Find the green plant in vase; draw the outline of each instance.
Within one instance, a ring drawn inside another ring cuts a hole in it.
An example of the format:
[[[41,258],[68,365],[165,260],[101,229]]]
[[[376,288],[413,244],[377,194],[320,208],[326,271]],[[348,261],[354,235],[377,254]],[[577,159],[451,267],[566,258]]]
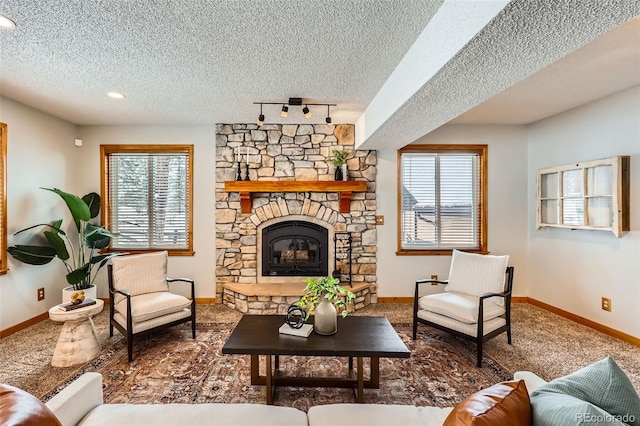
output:
[[[106,248],[114,235],[103,227],[88,222],[98,216],[101,202],[99,194],[93,193],[88,194],[81,198],[55,188],[40,188],[58,194],[65,202],[72,216],[76,226],[77,234],[73,239],[62,228],[63,220],[59,219],[50,224],[44,223],[31,226],[14,233],[17,235],[29,230],[37,228],[44,228],[44,240],[42,245],[16,245],[8,248],[9,254],[18,261],[32,265],[44,265],[57,258],[66,266],[66,281],[76,290],[82,290],[91,287],[98,271],[102,268],[111,257],[121,255],[117,253],[98,254],[99,250]]]
[[[307,320],[310,313],[315,310],[316,306],[325,298],[337,308],[342,309],[341,314],[345,318],[348,314],[346,303],[350,303],[355,297],[354,293],[345,289],[339,285],[339,280],[332,277],[327,276],[323,277],[317,277],[307,278],[305,281],[307,285],[303,297],[295,304],[307,310]]]
[[[332,157],[328,158],[335,168],[335,172],[334,176],[335,180],[343,180],[344,174],[342,167],[346,162],[349,155],[349,151],[333,149],[332,152]]]

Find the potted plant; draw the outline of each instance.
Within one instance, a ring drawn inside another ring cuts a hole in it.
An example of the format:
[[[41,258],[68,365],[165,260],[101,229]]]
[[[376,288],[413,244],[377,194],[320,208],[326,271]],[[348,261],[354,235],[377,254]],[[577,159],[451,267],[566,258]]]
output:
[[[330,158],[330,162],[335,166],[334,176],[335,180],[346,180],[347,175],[346,174],[346,161],[348,157],[349,152],[345,150],[341,150],[333,149],[331,154],[334,155]]]
[[[339,280],[332,277],[327,276],[323,277],[314,277],[306,279],[306,286],[303,297],[295,304],[307,310],[307,320],[311,311],[315,311],[314,330],[317,334],[330,335],[337,332],[337,312],[336,308],[342,308],[341,315],[345,318],[348,314],[346,304],[352,301],[355,296],[352,291],[348,291],[339,285]]]
[[[75,222],[77,233],[77,239],[73,240],[62,228],[63,219],[59,219],[50,224],[45,223],[34,225],[16,232],[14,236],[35,228],[44,228],[43,234],[44,240],[42,245],[16,245],[8,248],[9,254],[17,260],[27,264],[36,265],[44,265],[57,258],[64,264],[67,272],[66,279],[70,286],[66,288],[75,291],[94,288],[93,283],[98,271],[105,265],[109,258],[119,255],[120,253],[98,254],[98,250],[106,248],[114,235],[103,227],[88,222],[98,216],[100,208],[100,196],[95,193],[88,194],[81,198],[75,195],[67,193],[56,188],[40,188],[56,193],[64,200]],[[67,300],[63,295],[63,302]]]

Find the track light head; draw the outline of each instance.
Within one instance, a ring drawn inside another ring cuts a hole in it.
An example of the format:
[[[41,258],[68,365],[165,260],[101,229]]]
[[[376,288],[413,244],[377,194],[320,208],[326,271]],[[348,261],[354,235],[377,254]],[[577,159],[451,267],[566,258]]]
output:
[[[265,118],[263,114],[260,114],[258,118],[257,123],[258,126],[262,126],[264,123],[264,118]]]
[[[279,114],[283,117],[288,117],[288,107],[287,105],[283,105],[282,107],[281,114]]]
[[[310,118],[312,115],[311,111],[309,110],[308,106],[305,105],[305,106],[302,110],[303,113],[305,118]]]
[[[327,105],[327,116],[325,120],[327,124],[331,124],[332,122],[332,118],[330,116],[330,107],[331,106]]]

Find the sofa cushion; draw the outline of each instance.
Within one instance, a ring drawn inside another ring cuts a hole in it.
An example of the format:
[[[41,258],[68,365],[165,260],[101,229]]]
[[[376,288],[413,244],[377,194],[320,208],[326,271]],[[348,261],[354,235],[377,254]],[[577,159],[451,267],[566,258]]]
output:
[[[512,381],[499,383],[481,390],[471,395],[455,406],[444,422],[442,426],[460,426],[464,425],[485,426],[515,425],[524,426],[531,425],[531,407],[528,393],[524,381]]]
[[[260,404],[232,404],[218,403],[196,404],[173,403],[171,404],[106,404],[98,406],[82,419],[79,425],[88,426],[110,426],[115,425],[138,426],[177,426],[213,425],[236,426],[280,426],[284,425],[301,426],[307,426],[307,417],[305,413],[295,408]]]
[[[400,425],[407,426],[420,425],[425,426],[436,425],[440,426],[450,411],[451,407],[443,408],[430,406],[426,407],[419,407],[411,405],[371,404],[350,404],[332,404],[312,406],[307,413],[309,426],[352,426],[356,425],[379,426]]]
[[[131,298],[132,318],[133,322],[141,322],[173,313],[178,312],[190,307],[191,301],[184,296],[164,291],[160,292],[142,294]],[[116,304],[115,309],[120,314],[126,319],[127,313],[127,301],[124,297],[120,302]]]
[[[508,255],[502,256],[473,254],[457,250],[453,250],[452,258],[448,280],[448,284],[444,290],[448,292],[459,292],[474,296],[480,296],[485,293],[490,292],[499,293],[504,291],[505,274],[509,259]],[[499,297],[488,299],[499,305],[504,305],[504,299]]]
[[[569,395],[594,405],[614,416],[622,416],[627,415],[631,425],[640,425],[640,397],[627,376],[609,355],[608,357],[566,376],[555,379],[537,389],[532,395],[532,399],[542,393],[563,394]]]
[[[478,322],[479,297],[460,293],[441,293],[424,296],[418,300],[420,309],[440,314],[468,324],[474,324]],[[492,319],[505,313],[504,307],[485,301],[483,307],[483,313],[484,321]]]
[[[20,389],[4,384],[0,384],[0,425],[23,426],[61,426],[61,424],[50,409],[45,406],[38,398]]]
[[[166,280],[167,272],[167,259],[168,253],[164,251],[115,257],[111,259],[113,271],[113,285],[116,290],[124,290],[129,292],[133,296],[148,293],[165,291],[169,290],[168,284]],[[120,295],[116,295],[115,303],[118,303],[125,297]]]
[[[537,426],[564,426],[587,425],[604,425],[623,426],[627,424],[620,421],[610,414],[598,407],[588,402],[582,400],[570,395],[550,393],[538,393],[534,392],[531,397],[533,424]]]

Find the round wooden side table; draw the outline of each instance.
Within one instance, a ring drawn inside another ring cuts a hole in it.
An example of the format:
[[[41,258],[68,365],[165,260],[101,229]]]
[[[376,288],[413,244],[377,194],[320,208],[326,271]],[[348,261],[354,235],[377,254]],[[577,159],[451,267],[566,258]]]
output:
[[[49,311],[49,316],[52,321],[64,323],[61,330],[54,352],[51,365],[55,367],[66,367],[85,363],[96,357],[100,353],[101,349],[92,319],[92,317],[103,311],[104,301],[100,299],[96,299],[96,304],[81,308],[69,311],[64,311],[59,308],[59,305],[53,306]]]

